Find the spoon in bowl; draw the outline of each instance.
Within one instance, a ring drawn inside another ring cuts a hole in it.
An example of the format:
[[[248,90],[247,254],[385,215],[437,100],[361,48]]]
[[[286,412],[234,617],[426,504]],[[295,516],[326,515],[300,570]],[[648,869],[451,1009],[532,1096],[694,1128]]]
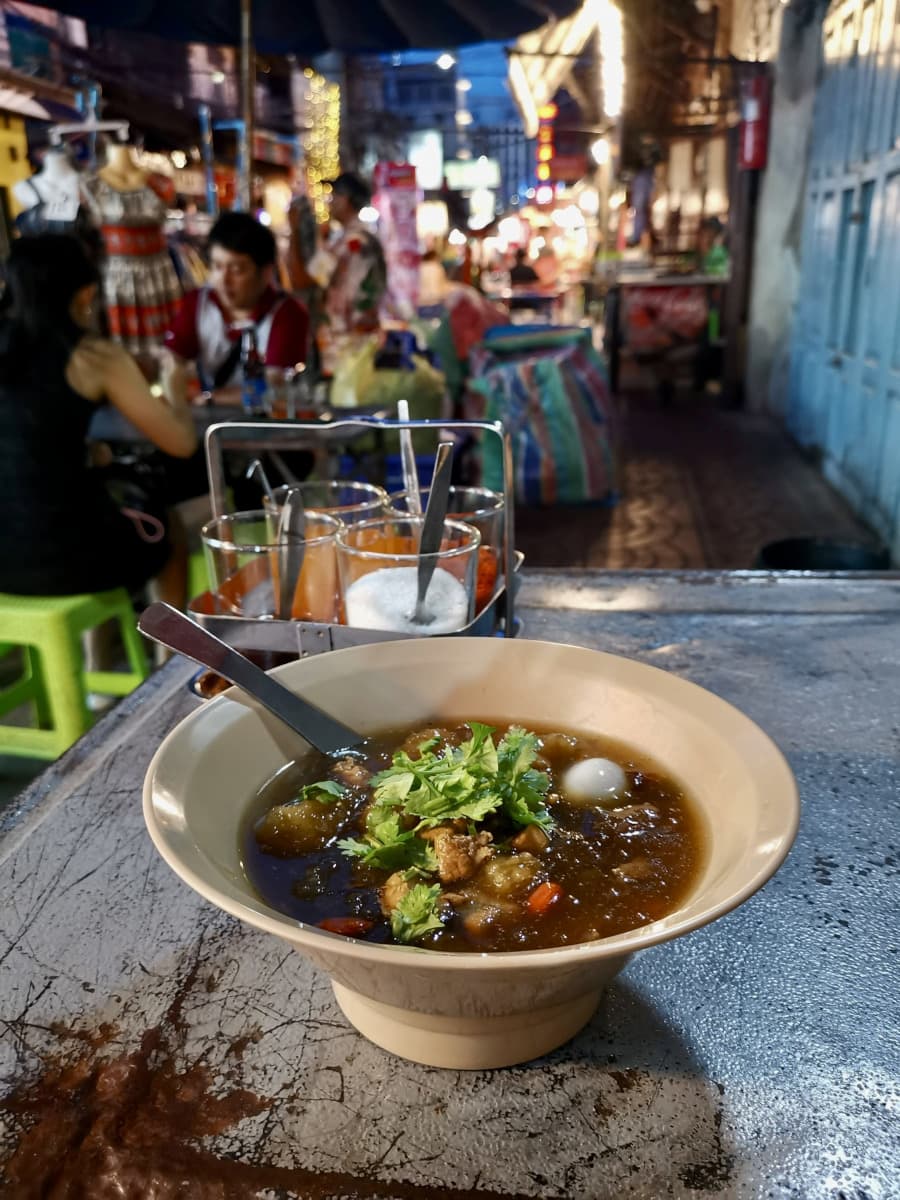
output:
[[[417,598],[413,617],[414,623],[425,625],[431,622],[435,617],[425,609],[425,601],[429,585],[433,576],[443,537],[444,525],[448,507],[452,465],[453,443],[441,442],[437,448],[434,471],[429,491],[420,540],[417,570]]]
[[[286,688],[244,656],[168,603],[156,602],[145,609],[138,621],[139,630],[152,639],[214,671],[255,699],[320,752],[330,754],[357,746],[365,740],[361,735]]]

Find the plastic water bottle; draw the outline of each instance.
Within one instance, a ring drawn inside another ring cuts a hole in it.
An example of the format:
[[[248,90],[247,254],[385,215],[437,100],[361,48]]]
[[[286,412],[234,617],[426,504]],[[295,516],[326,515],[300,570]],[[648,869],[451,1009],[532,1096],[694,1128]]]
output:
[[[265,366],[259,354],[255,327],[251,325],[244,328],[241,334],[241,400],[243,412],[247,416],[265,415],[267,411],[266,400],[267,384]]]

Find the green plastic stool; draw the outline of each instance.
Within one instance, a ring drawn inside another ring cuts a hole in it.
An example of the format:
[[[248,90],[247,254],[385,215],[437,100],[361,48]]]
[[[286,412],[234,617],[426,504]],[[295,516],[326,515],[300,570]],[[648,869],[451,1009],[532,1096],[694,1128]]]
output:
[[[26,597],[0,593],[0,644],[16,645],[24,649],[25,669],[20,679],[0,692],[0,717],[29,701],[34,707],[39,729],[0,723],[0,754],[56,759],[90,728],[94,718],[86,705],[87,692],[124,697],[150,675],[144,645],[136,626],[132,603],[124,588],[100,593],[57,597]],[[130,669],[122,672],[85,670],[80,641],[82,634],[112,619],[117,619]]]
[[[197,596],[209,590],[210,584],[204,550],[191,552],[188,559],[187,596],[188,600],[192,600]]]

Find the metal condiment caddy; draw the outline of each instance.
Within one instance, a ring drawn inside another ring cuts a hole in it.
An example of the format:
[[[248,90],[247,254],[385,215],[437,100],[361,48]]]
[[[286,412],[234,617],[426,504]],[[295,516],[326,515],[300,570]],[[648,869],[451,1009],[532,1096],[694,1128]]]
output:
[[[515,636],[517,630],[514,612],[518,573],[524,557],[514,547],[513,468],[511,441],[500,422],[457,420],[390,420],[372,416],[350,416],[336,420],[304,422],[292,421],[238,421],[213,424],[205,434],[205,449],[213,517],[228,515],[224,454],[226,450],[258,454],[295,450],[315,450],[348,443],[347,431],[384,433],[404,430],[476,432],[500,439],[503,470],[503,573],[491,600],[466,627],[449,636]],[[206,592],[194,598],[187,608],[191,616],[226,642],[245,651],[288,657],[304,657],[350,646],[420,636],[415,634],[357,628],[339,624],[223,613],[216,593]]]

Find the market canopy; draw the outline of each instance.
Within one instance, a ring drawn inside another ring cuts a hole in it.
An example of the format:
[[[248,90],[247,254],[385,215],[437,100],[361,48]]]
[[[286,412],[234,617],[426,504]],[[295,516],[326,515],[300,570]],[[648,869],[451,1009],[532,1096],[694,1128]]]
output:
[[[258,52],[312,56],[329,51],[360,53],[461,46],[478,42],[512,39],[552,19],[567,17],[580,5],[580,0],[253,0],[253,41]],[[188,42],[239,45],[241,41],[241,0],[49,0],[47,6],[95,25],[153,34]]]

